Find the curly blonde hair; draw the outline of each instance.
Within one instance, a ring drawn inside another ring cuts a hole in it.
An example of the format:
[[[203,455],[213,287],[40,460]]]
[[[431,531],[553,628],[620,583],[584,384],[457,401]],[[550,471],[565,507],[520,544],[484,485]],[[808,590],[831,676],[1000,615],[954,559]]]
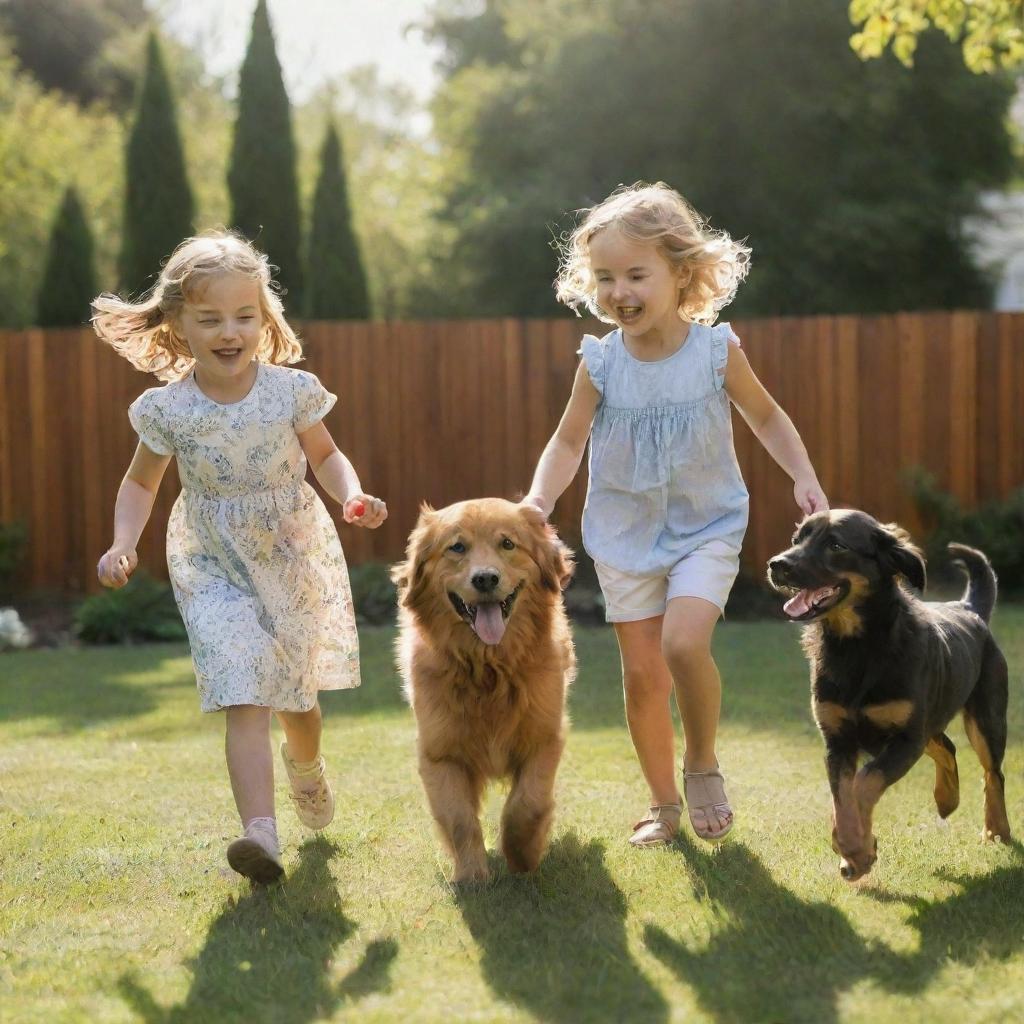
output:
[[[732,300],[739,284],[748,273],[751,249],[722,231],[711,229],[707,222],[679,193],[662,182],[653,184],[640,182],[620,187],[601,203],[579,212],[583,218],[574,230],[555,242],[560,258],[559,272],[555,282],[556,297],[579,313],[580,304],[604,322],[614,322],[597,303],[597,285],[591,265],[590,242],[599,231],[614,226],[631,240],[653,244],[669,263],[683,273],[679,297],[679,310],[684,319],[710,325],[714,323],[720,310]]]
[[[263,324],[256,354],[258,360],[275,364],[293,364],[302,358],[301,343],[284,317],[283,305],[272,278],[270,260],[241,235],[221,228],[186,239],[177,246],[162,269],[157,283],[145,297],[135,302],[110,294],[102,294],[92,302],[92,324],[96,334],[142,371],[152,373],[162,381],[178,380],[191,370],[194,361],[185,339],[176,332],[175,323],[184,303],[198,300],[210,278],[226,273],[240,274],[260,283],[260,308]]]

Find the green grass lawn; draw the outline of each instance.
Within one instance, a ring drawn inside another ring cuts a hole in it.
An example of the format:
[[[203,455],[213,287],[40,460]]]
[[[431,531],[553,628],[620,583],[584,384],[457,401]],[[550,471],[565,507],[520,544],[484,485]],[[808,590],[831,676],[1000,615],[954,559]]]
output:
[[[634,852],[625,841],[646,794],[624,725],[616,649],[611,629],[576,630],[581,668],[571,699],[573,729],[558,780],[558,812],[551,850],[535,877],[512,878],[494,857],[495,882],[466,893],[450,888],[414,767],[414,727],[391,664],[391,630],[364,631],[363,688],[325,696],[325,749],[339,801],[336,823],[318,840],[302,834],[279,784],[281,831],[289,880],[273,890],[254,892],[225,866],[224,849],[237,827],[222,757],[222,717],[200,715],[186,650],[181,645],[26,652],[0,657],[0,1018],[5,1022],[144,1022],[473,1021],[813,1022],[1006,1021],[1024,1014],[1024,852],[1018,844],[981,844],[981,771],[957,722],[951,734],[960,752],[963,804],[945,827],[937,825],[927,758],[884,798],[875,819],[881,858],[864,883],[843,883],[828,838],[829,799],[820,743],[809,714],[807,674],[794,627],[767,622],[723,624],[715,642],[726,689],[720,751],[739,821],[729,841],[717,850],[684,838],[674,849]],[[1011,745],[1006,764],[1011,824],[1024,830],[1024,678],[1024,606],[999,609],[995,627],[1011,665]],[[502,792],[494,788],[485,807],[488,838],[493,845]]]

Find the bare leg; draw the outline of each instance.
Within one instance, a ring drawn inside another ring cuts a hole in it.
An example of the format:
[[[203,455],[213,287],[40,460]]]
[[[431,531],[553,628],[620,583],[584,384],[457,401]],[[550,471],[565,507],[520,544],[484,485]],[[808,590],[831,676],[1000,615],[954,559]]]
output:
[[[680,597],[669,600],[662,628],[661,649],[673,681],[685,738],[684,771],[705,772],[717,769],[716,743],[721,703],[721,682],[717,667],[711,655],[711,637],[721,613],[716,605],[699,598]],[[714,834],[727,831],[732,821],[732,813],[717,792],[713,798],[705,785],[698,785],[694,778],[694,792],[705,793],[704,799],[691,800],[687,811],[698,834],[704,832]]]
[[[621,655],[627,725],[642,771],[650,789],[652,805],[679,804],[680,798],[675,776],[674,752],[675,740],[670,708],[672,677],[661,653],[662,615],[638,621],[614,624]]]
[[[243,827],[256,817],[274,818],[273,767],[270,740],[270,712],[268,708],[249,705],[237,705],[226,709],[225,754],[233,793]]]
[[[684,764],[688,770],[703,771],[718,767],[715,750],[721,703],[721,683],[719,674],[711,653],[711,638],[721,612],[716,606],[702,599],[682,597],[669,600],[663,623],[661,645],[665,661],[670,671],[681,716],[686,745]]]
[[[308,762],[316,760],[320,753],[320,745],[322,730],[322,719],[320,707],[317,703],[313,708],[305,712],[276,711],[275,714],[285,734],[289,757],[295,762]]]

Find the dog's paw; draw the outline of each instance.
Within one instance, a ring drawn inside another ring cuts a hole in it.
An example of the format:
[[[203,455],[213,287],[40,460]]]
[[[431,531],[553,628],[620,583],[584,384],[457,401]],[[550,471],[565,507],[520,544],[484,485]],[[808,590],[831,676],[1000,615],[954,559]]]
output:
[[[988,842],[1001,843],[1009,840],[1010,836],[1007,829],[1006,835],[1001,834],[1001,831],[994,831],[986,827],[982,830],[981,835],[982,842]]]
[[[841,876],[848,882],[853,882],[868,874],[877,859],[877,839],[872,836],[870,848],[865,848],[842,858],[839,867]]]
[[[458,887],[470,886],[487,883],[491,878],[491,874],[486,865],[474,865],[455,869],[452,878],[452,885]]]

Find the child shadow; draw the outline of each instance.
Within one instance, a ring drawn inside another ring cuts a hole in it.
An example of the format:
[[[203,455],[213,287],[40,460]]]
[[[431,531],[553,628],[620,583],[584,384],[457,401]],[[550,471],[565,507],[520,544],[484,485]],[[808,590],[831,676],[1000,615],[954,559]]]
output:
[[[643,936],[649,949],[694,991],[704,1012],[724,1024],[746,1024],[754,1020],[830,1024],[839,1020],[837,1001],[842,993],[866,977],[884,971],[892,953],[884,947],[871,947],[860,937],[840,910],[825,902],[805,901],[774,880],[756,856],[739,841],[732,840],[716,850],[698,849],[683,836],[679,841],[688,863],[696,897],[711,902],[720,919],[707,943],[694,947],[677,940],[655,925],[648,925]]]
[[[603,864],[603,847],[595,840],[584,847],[573,833],[557,838],[534,876],[513,876],[500,869],[494,883],[461,887],[455,897],[470,931],[482,952],[482,971],[496,996],[522,1007],[543,1022],[615,1022],[639,1019],[654,1024],[668,1020],[668,1007],[663,997],[641,972],[628,951],[625,929],[626,901]]]
[[[356,925],[343,914],[340,897],[328,864],[339,848],[320,836],[305,842],[299,851],[299,864],[280,886],[254,889],[236,902],[232,897],[210,928],[203,948],[192,963],[192,983],[183,1003],[169,1008],[160,1007],[132,973],[122,976],[118,984],[122,995],[145,1024],[213,1024],[231,1020],[272,1021],[276,1024],[301,1024],[330,1017],[341,1003],[387,986],[387,971],[394,956],[373,956],[373,967],[362,970],[361,979],[353,986],[351,973],[338,987],[331,984],[328,975],[336,948],[352,934]]]

